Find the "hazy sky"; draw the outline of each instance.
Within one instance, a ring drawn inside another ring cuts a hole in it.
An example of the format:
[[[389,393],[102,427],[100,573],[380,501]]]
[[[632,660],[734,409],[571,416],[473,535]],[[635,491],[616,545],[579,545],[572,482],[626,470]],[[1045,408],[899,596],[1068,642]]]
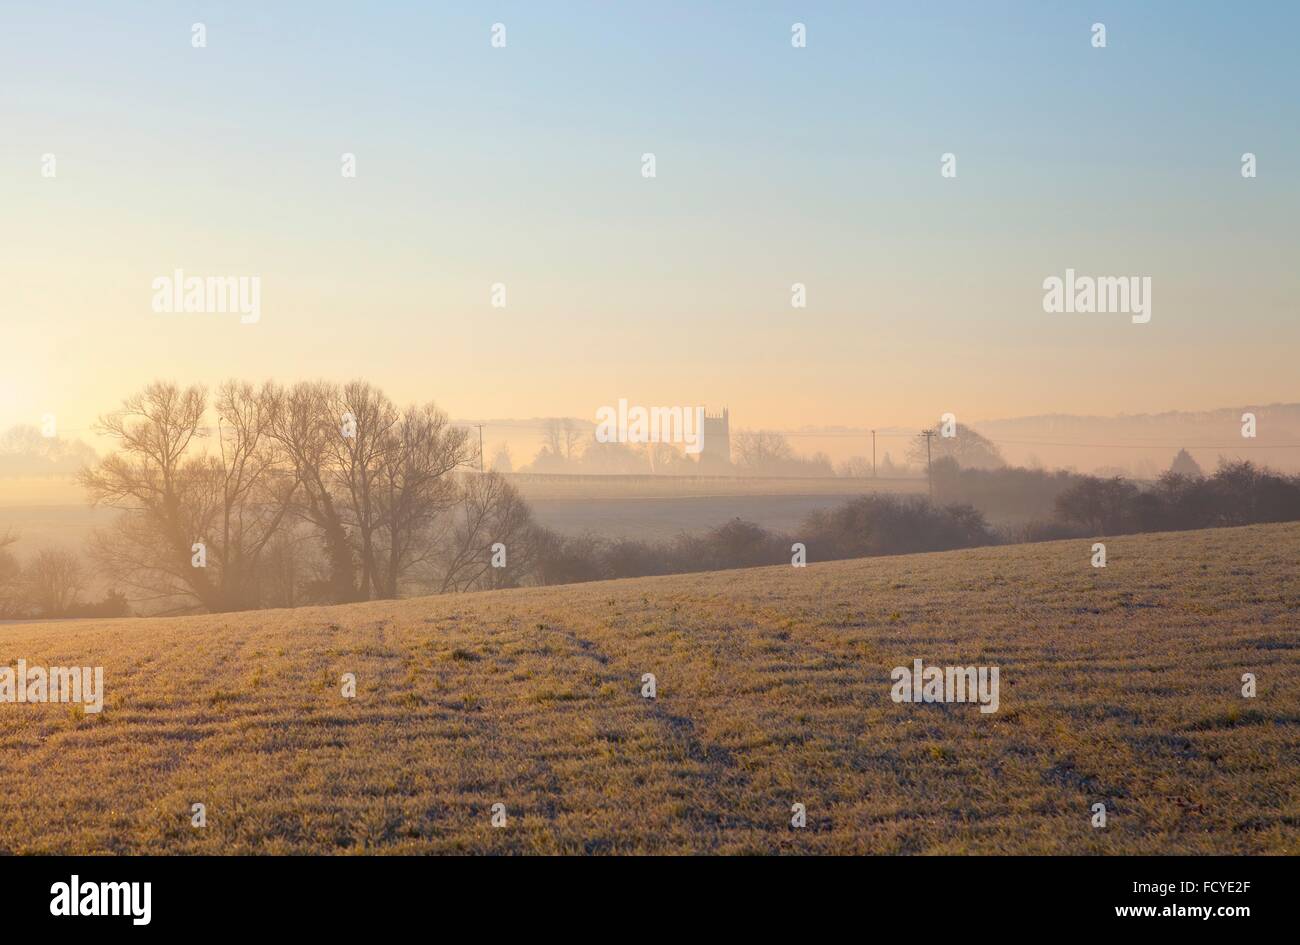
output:
[[[1290,3],[348,3],[8,3],[0,14],[0,269],[4,347],[0,426],[57,413],[63,430],[78,430],[149,379],[368,377],[401,401],[435,399],[456,417],[585,416],[613,403],[731,405],[737,426],[922,424],[949,410],[961,420],[1052,412],[1135,413],[1297,400],[1300,162],[1300,7]],[[1070,267],[1082,274],[1151,276],[1152,321],[1137,326],[1124,314],[1045,314],[1042,281]],[[189,275],[261,276],[261,319],[153,312],[151,281],[180,267]],[[807,284],[808,308],[790,307],[791,283]],[[791,48],[793,22],[807,23],[808,48]],[[507,308],[490,306],[491,283],[507,284]],[[1090,25],[1105,22],[1108,48],[1092,48]],[[1258,178],[1240,176],[1244,151],[1257,154]],[[492,23],[506,24],[507,48],[490,47]],[[956,154],[957,178],[940,177],[942,153]],[[190,45],[193,22],[207,25],[207,48]],[[641,177],[642,153],[656,154],[657,178]],[[340,175],[342,153],[356,154],[356,179]],[[42,155],[56,156],[57,177],[42,177]]]

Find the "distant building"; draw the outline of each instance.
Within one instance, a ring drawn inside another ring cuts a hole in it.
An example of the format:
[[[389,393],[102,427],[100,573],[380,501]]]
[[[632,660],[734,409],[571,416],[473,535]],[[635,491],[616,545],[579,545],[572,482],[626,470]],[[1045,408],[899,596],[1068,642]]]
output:
[[[724,408],[720,414],[710,415],[706,409],[704,416],[702,448],[700,455],[700,467],[706,471],[728,471],[731,467],[729,416],[729,408]]]

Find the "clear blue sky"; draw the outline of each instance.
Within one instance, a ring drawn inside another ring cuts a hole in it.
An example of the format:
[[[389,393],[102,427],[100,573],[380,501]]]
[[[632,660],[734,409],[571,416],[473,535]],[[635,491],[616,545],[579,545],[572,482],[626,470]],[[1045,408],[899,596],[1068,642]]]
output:
[[[1291,3],[177,3],[7,3],[0,15],[0,190],[6,333],[22,357],[0,385],[0,423],[19,422],[52,408],[78,427],[150,378],[369,376],[402,400],[435,398],[458,416],[580,415],[614,402],[730,404],[743,425],[927,422],[946,409],[968,418],[1051,412],[1138,412],[1296,399],[1300,135],[1299,6]],[[264,316],[259,324],[162,317],[149,310],[149,280],[179,267],[196,274],[261,274]],[[1083,272],[1153,276],[1154,320],[1044,315],[1041,281],[1071,266]],[[1259,179],[1241,180],[1241,152],[1258,154]],[[507,283],[509,308],[489,308],[489,285]],[[809,308],[790,309],[789,285],[807,283]],[[340,180],[340,153],[357,154],[358,178]],[[958,179],[939,178],[941,153],[957,154]],[[808,25],[808,49],[790,48],[791,23]],[[641,153],[658,156],[656,180],[639,177]],[[506,23],[508,48],[490,48],[489,27]],[[39,177],[43,153],[58,156],[57,180]],[[1108,48],[1091,48],[1089,26],[1106,23]],[[207,49],[190,47],[190,24],[207,26]]]

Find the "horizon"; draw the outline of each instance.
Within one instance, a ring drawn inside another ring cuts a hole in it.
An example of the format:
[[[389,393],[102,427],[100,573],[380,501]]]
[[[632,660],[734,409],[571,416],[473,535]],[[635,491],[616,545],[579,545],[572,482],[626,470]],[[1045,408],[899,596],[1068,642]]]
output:
[[[1245,459],[1280,472],[1295,472],[1300,466],[1300,402],[1226,406],[1204,411],[1170,411],[1157,414],[1115,414],[1110,416],[1063,414],[995,418],[960,422],[999,448],[1008,465],[1098,474],[1102,471],[1151,480],[1181,449],[1208,468],[1221,461]],[[778,434],[787,439],[800,457],[824,452],[835,464],[860,456],[869,456],[875,433],[878,458],[908,475],[916,474],[904,453],[923,428],[895,424],[866,427],[804,425],[796,429],[770,429],[739,423],[732,426],[732,434],[743,431]],[[527,472],[544,442],[547,423],[576,422],[585,433],[595,433],[600,422],[577,417],[501,417],[477,419],[449,416],[448,421],[456,427],[484,430],[485,463],[504,447],[509,452],[515,472]],[[1214,430],[1237,431],[1239,411],[1250,410],[1261,418],[1262,428],[1253,442],[1232,442],[1224,432],[1207,442]],[[58,430],[56,438],[70,444],[83,443],[101,454],[112,451],[113,440],[93,430]],[[1117,432],[1113,428],[1135,423],[1146,426],[1136,435]],[[20,424],[0,431],[0,437],[21,427],[39,433],[36,424]],[[1215,414],[1221,422],[1216,428],[1205,425]],[[1072,428],[1063,433],[1056,428],[1063,422]],[[1109,440],[1097,444],[1093,433]]]

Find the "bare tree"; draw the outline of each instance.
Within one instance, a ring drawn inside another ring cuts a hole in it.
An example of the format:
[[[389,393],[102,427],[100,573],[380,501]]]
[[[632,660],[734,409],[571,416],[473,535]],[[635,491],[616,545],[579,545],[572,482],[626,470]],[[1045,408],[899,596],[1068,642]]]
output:
[[[300,486],[295,507],[297,515],[316,529],[324,549],[326,573],[319,585],[322,599],[328,602],[346,602],[359,598],[356,582],[356,560],[348,532],[343,505],[335,498],[333,461],[337,454],[337,441],[351,431],[338,405],[341,396],[335,386],[325,382],[302,382],[287,390],[274,390],[269,433],[282,448],[293,477]]]
[[[837,468],[837,475],[841,477],[866,478],[873,475],[873,466],[872,461],[869,457],[854,455],[841,462]]]
[[[733,439],[733,450],[737,464],[751,472],[760,472],[771,471],[776,467],[795,458],[794,452],[788,441],[782,434],[774,432],[741,430],[737,432]]]
[[[326,598],[337,601],[396,597],[404,577],[430,556],[436,520],[457,500],[450,473],[476,456],[467,430],[452,426],[446,415],[431,404],[399,412],[381,390],[361,380],[340,387],[325,383],[302,384],[278,393],[270,433],[281,446],[301,490],[295,507],[300,518],[312,524],[321,535],[328,571]]]
[[[346,521],[352,535],[360,566],[358,594],[362,600],[376,595],[381,579],[376,536],[381,526],[382,510],[376,494],[388,452],[395,447],[395,439],[389,434],[399,421],[398,411],[382,391],[365,381],[356,380],[348,383],[337,392],[335,403],[337,415],[345,419],[347,433],[332,442],[332,458],[333,478],[345,501]]]
[[[544,448],[556,457],[568,463],[576,458],[576,449],[584,439],[583,433],[571,418],[552,418],[547,421],[543,429]]]
[[[39,551],[23,570],[23,580],[27,598],[43,617],[56,617],[65,615],[77,604],[85,583],[84,573],[79,557],[73,552],[63,549],[46,548]]]
[[[932,435],[930,439],[930,452],[927,458],[927,446],[924,434],[919,435],[912,440],[906,455],[909,464],[925,470],[928,460],[932,462],[945,458],[953,458],[962,468],[993,469],[1007,465],[996,444],[973,429],[956,422],[953,427],[954,436]],[[943,425],[942,420],[935,428],[942,431]]]
[[[267,431],[274,409],[274,390],[269,385],[257,391],[249,383],[229,381],[221,387],[217,399],[219,456],[209,462],[209,470],[220,489],[216,512],[218,536],[214,547],[222,588],[222,610],[256,607],[259,602],[259,573],[263,553],[284,522],[299,482],[294,478],[280,475],[281,452]]]
[[[397,424],[389,429],[379,453],[383,460],[377,471],[377,486],[374,490],[379,525],[370,545],[375,567],[372,582],[377,597],[396,598],[401,580],[413,567],[427,560],[434,544],[432,536],[436,520],[458,500],[457,489],[449,474],[477,456],[476,445],[470,443],[468,430],[452,426],[445,415],[432,404],[407,409]]]
[[[201,609],[223,611],[271,605],[291,606],[304,600],[337,601],[397,597],[408,580],[433,568],[435,555],[445,561],[449,534],[471,543],[482,527],[518,543],[513,552],[522,565],[527,559],[520,528],[530,525],[526,505],[497,473],[458,486],[454,472],[475,460],[477,444],[431,403],[399,411],[379,388],[360,380],[347,384],[301,383],[289,388],[232,381],[222,384],[214,403],[214,430],[203,427],[206,396],[202,388],[156,383],[125,401],[122,409],[101,419],[100,429],[118,440],[118,450],[79,476],[92,501],[122,511],[112,530],[96,535],[93,552],[109,573],[155,610]],[[448,586],[514,581],[513,573],[484,576],[453,551]],[[214,435],[206,452],[197,445],[210,432]]]
[[[661,442],[653,442],[646,445],[645,452],[651,472],[655,474],[665,474],[691,472],[695,471],[691,462],[684,452],[671,443]]]
[[[517,490],[500,474],[492,472],[485,475],[462,477],[460,501],[444,534],[436,572],[439,592],[518,586],[523,576],[531,572],[536,550],[532,539],[535,530],[530,510]],[[504,559],[503,566],[495,567],[493,561],[497,544]]]
[[[19,536],[10,530],[0,533],[0,618],[12,618],[22,616],[25,603],[22,582],[22,570],[18,559],[7,548],[17,541]]]
[[[259,586],[261,590],[263,606],[274,607],[296,607],[311,600],[316,596],[312,593],[315,575],[319,562],[315,552],[317,536],[310,531],[310,526],[300,521],[293,521],[280,528],[267,545],[261,561]]]
[[[192,545],[207,533],[213,505],[208,487],[211,483],[204,461],[185,457],[193,442],[205,434],[201,427],[205,406],[205,390],[197,385],[182,390],[176,384],[157,382],[125,400],[121,409],[100,418],[97,430],[117,441],[118,451],[101,459],[96,466],[83,469],[78,478],[92,503],[124,511],[113,534],[99,533],[94,542],[94,553],[109,573],[151,601],[179,601],[212,610],[219,609],[219,596],[206,569],[191,567]]]
[[[296,482],[279,474],[279,448],[266,432],[273,406],[272,390],[232,381],[222,385],[216,400],[217,425],[213,452],[197,453],[197,441],[209,432],[203,425],[207,397],[201,386],[182,390],[172,384],[156,383],[126,400],[122,409],[101,419],[99,429],[117,440],[119,449],[79,476],[93,503],[123,511],[112,532],[97,536],[93,551],[109,573],[152,601],[172,601],[177,609],[198,607],[213,612],[252,608],[260,605],[259,567],[262,554],[287,515]]]

